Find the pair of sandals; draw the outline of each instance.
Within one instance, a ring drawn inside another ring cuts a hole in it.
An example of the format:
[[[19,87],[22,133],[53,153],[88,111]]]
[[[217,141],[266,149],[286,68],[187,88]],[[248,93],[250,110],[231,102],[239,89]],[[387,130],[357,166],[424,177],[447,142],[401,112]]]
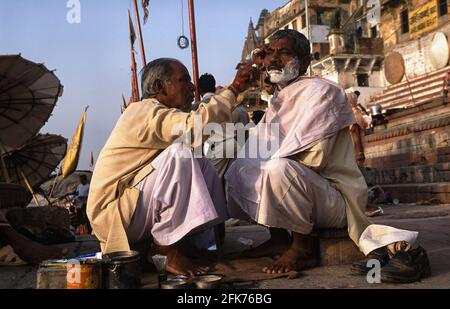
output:
[[[430,264],[426,250],[420,246],[418,248],[407,250],[400,250],[396,252],[391,256],[386,246],[375,250],[368,254],[366,258],[353,264],[351,269],[354,274],[359,275],[366,275],[371,269],[367,264],[368,260],[375,259],[380,262],[381,270],[381,281],[389,283],[410,283],[415,282],[431,274],[431,269]]]
[[[7,245],[0,248],[0,266],[20,266],[27,265],[28,263],[22,260],[19,256],[10,245]]]

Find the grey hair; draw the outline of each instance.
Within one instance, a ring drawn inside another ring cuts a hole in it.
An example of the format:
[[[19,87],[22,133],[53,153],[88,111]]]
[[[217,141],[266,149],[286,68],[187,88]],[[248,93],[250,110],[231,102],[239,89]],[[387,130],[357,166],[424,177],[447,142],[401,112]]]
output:
[[[294,47],[298,57],[300,58],[309,57],[311,60],[311,54],[310,43],[308,39],[301,33],[295,30],[291,29],[282,29],[284,30],[279,30],[274,33],[269,39],[271,43],[278,40],[286,38],[291,40],[294,44]]]
[[[157,80],[164,81],[169,81],[171,76],[173,72],[172,68],[170,64],[176,62],[181,63],[179,60],[171,58],[158,58],[148,63],[141,71],[141,81],[142,97],[143,99],[152,98],[156,97],[157,94],[156,83]]]

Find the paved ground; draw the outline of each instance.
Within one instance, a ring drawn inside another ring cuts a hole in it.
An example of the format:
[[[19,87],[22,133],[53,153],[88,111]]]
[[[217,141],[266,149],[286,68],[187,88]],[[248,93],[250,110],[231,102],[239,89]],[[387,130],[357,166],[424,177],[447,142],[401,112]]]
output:
[[[289,279],[285,278],[255,282],[241,283],[234,287],[248,287],[266,289],[286,288],[290,289],[315,288],[450,288],[450,205],[423,206],[409,205],[383,206],[385,212],[383,216],[373,218],[374,222],[412,230],[420,231],[420,244],[427,250],[431,263],[432,275],[419,282],[405,285],[381,284],[369,284],[364,277],[350,275],[350,265],[320,267],[302,272],[298,279]],[[250,242],[254,247],[268,238],[268,232],[263,228],[256,226],[232,226],[227,229],[226,247],[228,251],[242,250],[249,247]],[[36,267],[26,266],[22,267],[0,267],[0,288],[34,288],[36,284]],[[73,255],[77,255],[98,250],[98,244],[89,237],[85,237],[69,245]]]

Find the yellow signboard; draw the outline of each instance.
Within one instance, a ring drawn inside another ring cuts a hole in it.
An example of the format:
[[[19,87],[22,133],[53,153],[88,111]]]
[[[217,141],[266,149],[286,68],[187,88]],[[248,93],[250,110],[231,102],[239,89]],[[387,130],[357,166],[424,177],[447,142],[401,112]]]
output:
[[[438,26],[438,22],[437,1],[435,0],[434,1],[430,1],[419,8],[409,13],[409,28],[411,37],[415,37],[432,29]]]

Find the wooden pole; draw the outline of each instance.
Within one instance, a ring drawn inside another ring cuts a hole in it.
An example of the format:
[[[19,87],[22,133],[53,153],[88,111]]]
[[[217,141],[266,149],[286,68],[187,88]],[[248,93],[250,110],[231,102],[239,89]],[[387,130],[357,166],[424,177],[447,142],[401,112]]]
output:
[[[198,86],[199,76],[198,64],[197,47],[196,30],[195,21],[195,17],[194,0],[188,0],[189,14],[190,28],[191,46],[192,58],[193,76],[195,88],[195,101],[200,101],[199,84]]]
[[[140,20],[138,7],[137,2],[137,0],[134,0],[133,3],[134,3],[135,15],[137,24],[139,40],[140,42],[141,56],[142,60],[142,64],[143,68],[147,63],[146,62],[145,48],[144,46],[142,33]]]
[[[37,206],[40,206],[39,201],[38,201],[35,193],[25,174],[24,174],[22,170],[20,170],[20,173],[23,178],[26,185],[26,186],[32,195],[35,202]]]
[[[134,40],[132,40],[131,42],[130,40],[131,52],[131,58],[132,78],[132,101],[135,102],[139,101],[139,96],[140,98],[139,92],[137,76],[137,70],[135,57],[134,44]],[[131,15],[129,10],[128,9],[128,14],[130,25],[130,31],[135,32],[132,29]],[[130,38],[132,35],[130,32]]]
[[[133,102],[138,102],[140,97],[138,85],[137,75],[137,71],[135,57],[135,53],[133,47],[131,50],[132,74],[132,82],[133,92],[132,96]]]

